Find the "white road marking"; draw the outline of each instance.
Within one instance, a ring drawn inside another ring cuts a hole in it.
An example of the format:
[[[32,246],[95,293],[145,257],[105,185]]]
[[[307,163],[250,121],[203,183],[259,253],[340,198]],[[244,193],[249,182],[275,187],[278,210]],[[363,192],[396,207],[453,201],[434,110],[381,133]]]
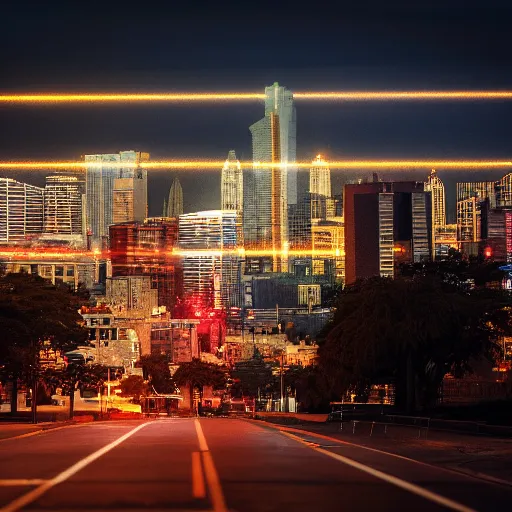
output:
[[[357,469],[405,490],[430,501],[458,512],[477,512],[471,508],[419,486],[393,476],[358,462],[354,460],[318,447],[312,446],[311,444],[297,436],[288,432],[281,431],[283,435],[287,436],[316,451]]]
[[[192,483],[193,497],[199,499],[206,498],[206,491],[204,478],[201,460],[201,452],[192,452]]]
[[[202,457],[205,475],[213,508],[213,512],[228,512],[219,477],[215,467],[211,453],[209,450],[201,425],[198,419],[195,419],[195,426]]]
[[[0,509],[0,512],[15,512],[38,499],[53,487],[65,481],[81,470],[93,462],[119,445],[140,430],[150,423],[144,423],[131,430],[119,438],[100,449],[77,462],[53,478],[47,481],[38,487],[16,499]]]
[[[40,485],[48,481],[44,479],[0,479],[0,487],[19,486],[25,486]]]

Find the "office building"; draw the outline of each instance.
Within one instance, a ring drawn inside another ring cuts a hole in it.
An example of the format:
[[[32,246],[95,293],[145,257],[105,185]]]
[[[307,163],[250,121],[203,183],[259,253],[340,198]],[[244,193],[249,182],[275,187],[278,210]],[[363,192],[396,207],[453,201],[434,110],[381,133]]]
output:
[[[8,178],[0,178],[0,243],[8,244],[25,242],[40,235],[43,230],[44,206],[44,189]]]
[[[433,229],[436,232],[444,228],[446,224],[446,209],[444,185],[438,176],[436,170],[432,168],[431,174],[429,175],[425,184],[425,191],[431,191],[432,201]]]
[[[424,192],[424,183],[414,182],[375,182],[371,183],[344,185],[345,263],[346,284],[351,284],[358,279],[374,276],[394,277],[396,263],[418,262],[430,259],[432,255],[432,217],[430,192]]]
[[[182,257],[183,273],[183,292],[186,299],[200,308],[221,308],[233,306],[240,306],[241,298],[241,279],[242,257],[240,252],[243,248],[239,244],[239,217],[235,211],[212,210],[180,215],[179,220],[179,246]]]
[[[86,169],[86,202],[87,230],[90,235],[92,247],[103,247],[107,245],[110,225],[117,223],[135,221],[142,222],[147,216],[147,170],[140,168],[139,164],[149,160],[149,154],[135,151],[123,151],[119,153],[110,154],[85,155]]]
[[[57,239],[64,240],[81,244],[85,243],[85,183],[76,176],[66,175],[54,175],[46,177],[46,184],[44,192],[44,239]]]
[[[276,82],[271,86],[265,88],[265,116],[268,117],[272,114],[276,115],[279,119],[279,138],[280,156],[278,160],[283,164],[283,171],[281,174],[281,188],[284,200],[285,208],[284,214],[286,214],[286,209],[287,205],[297,203],[297,166],[295,165],[296,159],[296,110],[293,98],[293,93]]]
[[[228,157],[223,167],[221,177],[221,210],[232,210],[237,211],[241,216],[243,207],[243,172],[240,163],[236,158],[235,151],[231,150],[228,154]]]
[[[331,181],[330,170],[327,162],[322,159],[321,155],[317,155],[317,157],[313,160],[309,175],[309,193],[316,194],[330,198],[331,198]]]
[[[169,192],[168,200],[166,206],[166,217],[173,217],[177,218],[179,215],[183,214],[183,194],[182,187],[177,177],[175,177],[171,185]]]
[[[282,173],[279,165],[280,159],[280,126],[278,116],[271,112],[270,114],[251,126],[254,167],[244,175],[244,189],[243,230],[245,247],[254,250],[261,250],[270,255],[259,258],[260,265],[274,272],[278,272],[287,267],[287,261],[282,252],[288,247],[288,228],[286,198],[282,190]]]
[[[148,218],[141,222],[128,222],[110,226],[110,249],[112,272],[112,277],[127,276],[150,276],[152,289],[158,290],[158,306],[165,306],[170,312],[181,294],[181,275],[179,258],[171,253],[177,247],[178,231],[177,219],[159,218]]]

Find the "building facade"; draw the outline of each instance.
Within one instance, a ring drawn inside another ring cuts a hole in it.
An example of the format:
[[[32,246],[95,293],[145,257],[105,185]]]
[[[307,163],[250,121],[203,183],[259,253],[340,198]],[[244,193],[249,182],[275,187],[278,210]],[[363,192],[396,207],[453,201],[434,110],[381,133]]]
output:
[[[76,176],[62,175],[46,176],[46,184],[44,194],[44,233],[46,237],[57,238],[81,241],[82,245],[85,241],[85,183]]]
[[[0,178],[0,243],[6,244],[21,243],[31,239],[40,235],[43,230],[44,208],[44,190],[38,187],[6,178]]]
[[[344,188],[345,260],[346,283],[350,284],[359,279],[373,276],[394,277],[396,264],[410,262],[418,262],[430,259],[432,255],[432,217],[430,192],[424,192],[424,183],[416,182],[375,182],[363,184],[348,184]]]
[[[331,181],[330,170],[327,162],[322,159],[321,155],[317,155],[317,157],[313,160],[309,175],[309,192],[315,194],[321,195],[330,198],[331,196]]]
[[[149,276],[151,280],[151,288],[158,290],[158,306],[164,306],[171,311],[181,293],[181,273],[179,256],[173,255],[173,249],[177,248],[178,232],[178,226],[177,219],[161,218],[149,218],[141,222],[129,222],[110,226],[110,250],[112,273],[112,277],[127,276]]]
[[[231,150],[228,154],[228,157],[223,167],[221,177],[221,210],[232,210],[237,211],[241,216],[243,209],[243,172],[240,163],[236,158],[235,150]]]
[[[239,243],[239,217],[235,211],[212,210],[180,215],[179,220],[179,246],[182,257],[183,273],[183,290],[185,298],[204,308],[221,308],[241,305],[241,294],[242,248]]]
[[[116,223],[132,221],[142,222],[147,215],[147,170],[139,168],[139,164],[149,160],[149,154],[135,151],[123,151],[119,153],[110,154],[85,155],[86,169],[86,204],[87,230],[90,235],[92,246],[96,248],[106,247],[109,234],[109,226]]]

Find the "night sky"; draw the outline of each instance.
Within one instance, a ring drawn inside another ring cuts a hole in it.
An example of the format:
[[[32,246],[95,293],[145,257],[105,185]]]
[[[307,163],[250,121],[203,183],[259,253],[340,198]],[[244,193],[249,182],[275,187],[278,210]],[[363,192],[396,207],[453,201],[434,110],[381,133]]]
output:
[[[147,2],[106,7],[105,3],[85,2],[3,2],[0,38],[0,88],[1,92],[174,91],[261,91],[276,80],[292,90],[467,89],[512,89],[511,38],[512,7],[505,2],[371,2],[357,1],[337,9],[321,3],[283,3],[169,2],[164,6]],[[0,107],[0,159],[78,159],[83,154],[135,149],[151,152],[152,158],[226,158],[228,150],[235,149],[240,159],[251,159],[249,125],[264,116],[262,102],[212,105],[124,105],[36,107]],[[299,159],[310,159],[320,151],[330,159],[353,158],[481,158],[512,159],[512,102],[408,103],[317,103],[297,102]],[[220,171],[177,173],[183,186],[186,212],[220,207]],[[150,215],[158,215],[175,172],[156,171],[150,175]],[[476,173],[438,170],[446,184],[449,210],[454,208],[455,181],[476,179]],[[340,193],[343,180],[357,176],[333,170],[334,193]],[[427,172],[382,174],[383,178],[425,178]],[[18,179],[43,184],[44,173],[18,174]],[[478,173],[478,179],[497,178],[509,170]],[[302,171],[301,182],[306,187],[307,171]]]

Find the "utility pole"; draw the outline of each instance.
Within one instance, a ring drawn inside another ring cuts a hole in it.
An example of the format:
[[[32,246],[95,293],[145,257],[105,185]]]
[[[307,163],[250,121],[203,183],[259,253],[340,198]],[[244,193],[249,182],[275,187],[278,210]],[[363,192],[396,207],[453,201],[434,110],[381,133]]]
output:
[[[283,411],[284,407],[284,352],[283,350],[281,354],[280,375],[280,412],[285,412]]]

